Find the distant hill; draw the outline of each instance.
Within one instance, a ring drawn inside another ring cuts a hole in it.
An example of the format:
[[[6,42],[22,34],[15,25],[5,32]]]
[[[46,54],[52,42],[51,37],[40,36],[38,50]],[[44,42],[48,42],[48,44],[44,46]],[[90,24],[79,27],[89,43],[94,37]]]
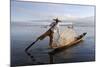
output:
[[[95,17],[93,16],[89,16],[91,17],[87,17],[75,19],[74,20],[72,19],[68,19],[68,18],[64,21],[66,22],[62,22],[59,24],[63,26],[70,25],[72,23],[77,26],[94,26],[95,24]],[[25,21],[27,22],[21,22],[17,21],[19,22],[13,22],[12,20],[11,25],[25,26],[38,26],[43,25],[41,26],[45,25],[49,25],[52,21],[44,22],[36,22],[30,21],[32,22],[28,21],[30,22]]]

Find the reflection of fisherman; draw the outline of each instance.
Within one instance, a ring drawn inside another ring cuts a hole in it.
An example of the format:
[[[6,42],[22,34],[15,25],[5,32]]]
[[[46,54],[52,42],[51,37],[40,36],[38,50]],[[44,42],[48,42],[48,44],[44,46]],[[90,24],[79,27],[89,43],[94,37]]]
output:
[[[57,18],[52,20],[54,20],[54,22],[53,22],[49,25],[50,27],[48,31],[47,31],[36,39],[36,41],[35,41],[25,49],[27,50],[34,44],[39,40],[43,40],[45,37],[49,36],[50,40],[49,45],[51,49],[53,47],[52,42],[53,44],[53,36],[55,31],[57,31],[60,37],[59,28],[58,30],[59,26],[58,22],[62,22]]]

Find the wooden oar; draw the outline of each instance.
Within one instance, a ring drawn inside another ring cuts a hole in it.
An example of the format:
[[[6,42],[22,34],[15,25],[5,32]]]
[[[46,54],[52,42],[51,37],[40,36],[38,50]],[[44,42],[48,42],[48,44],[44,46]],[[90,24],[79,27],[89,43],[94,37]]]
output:
[[[40,39],[37,39],[29,45],[25,50],[26,51],[33,45]]]

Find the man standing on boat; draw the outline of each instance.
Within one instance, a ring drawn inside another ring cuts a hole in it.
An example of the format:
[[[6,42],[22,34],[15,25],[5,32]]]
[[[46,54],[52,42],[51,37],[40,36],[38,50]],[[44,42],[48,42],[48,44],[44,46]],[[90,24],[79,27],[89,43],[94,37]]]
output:
[[[57,18],[52,20],[54,20],[54,22],[53,22],[48,26],[50,26],[50,30],[53,31],[51,33],[53,38],[50,39],[52,39],[49,44],[49,45],[54,46],[52,45],[54,37],[54,33],[58,33],[55,35],[57,35],[57,39],[56,40],[57,44],[56,47],[59,43],[60,33],[59,26],[59,22],[62,22]]]
[[[49,25],[50,27],[48,31],[47,31],[36,39],[36,40],[25,49],[26,51],[34,44],[39,40],[43,40],[45,37],[49,36],[50,39],[49,44],[50,48],[53,48],[53,44],[52,46],[54,34],[56,32],[58,32],[58,36],[59,34],[58,39],[60,37],[59,28],[59,22],[62,22],[57,18],[52,20],[54,20],[54,22],[53,22]]]

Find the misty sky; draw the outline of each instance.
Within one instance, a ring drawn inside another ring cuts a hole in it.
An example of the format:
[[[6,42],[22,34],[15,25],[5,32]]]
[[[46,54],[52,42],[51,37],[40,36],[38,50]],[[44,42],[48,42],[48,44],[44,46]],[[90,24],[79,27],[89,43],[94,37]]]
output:
[[[24,2],[12,1],[11,4],[11,21],[22,21],[37,20],[42,20],[40,19],[44,20],[53,19],[51,18],[57,17],[62,19],[66,19],[64,20],[69,19],[74,20],[74,19],[86,17],[94,16],[94,8],[95,10],[94,6],[88,6],[74,5],[60,4],[43,3],[29,2]]]

